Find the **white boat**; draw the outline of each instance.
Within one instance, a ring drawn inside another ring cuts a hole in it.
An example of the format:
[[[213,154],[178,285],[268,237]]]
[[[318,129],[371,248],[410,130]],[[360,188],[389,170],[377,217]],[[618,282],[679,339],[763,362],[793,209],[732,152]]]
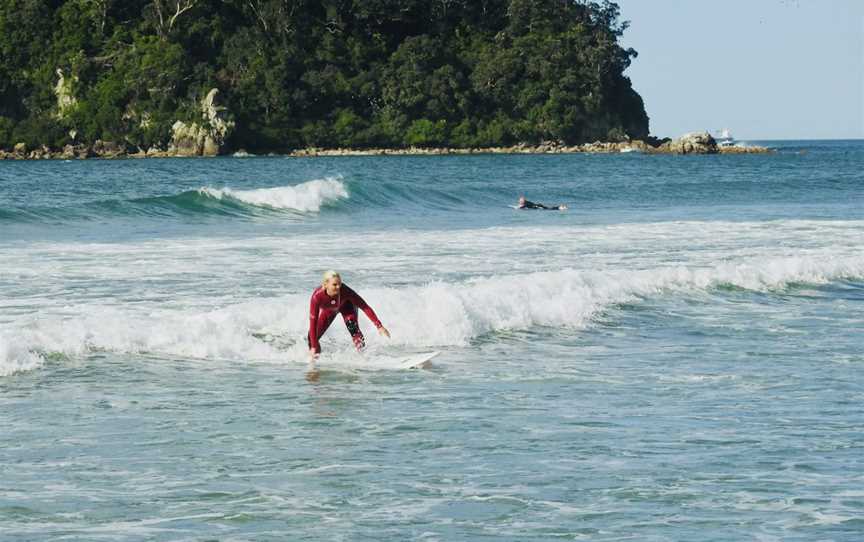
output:
[[[722,147],[735,145],[735,140],[728,128],[724,128],[717,133],[713,135],[717,145]]]

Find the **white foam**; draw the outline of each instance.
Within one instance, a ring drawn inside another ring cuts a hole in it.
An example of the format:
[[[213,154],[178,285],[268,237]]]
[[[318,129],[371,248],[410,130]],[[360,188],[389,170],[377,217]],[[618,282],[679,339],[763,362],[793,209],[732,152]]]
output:
[[[787,258],[724,264],[709,268],[669,267],[630,271],[602,271],[567,270],[475,279],[459,284],[433,283],[408,292],[403,289],[368,290],[367,299],[379,312],[380,319],[392,321],[393,341],[400,344],[429,347],[467,344],[472,339],[490,332],[544,326],[584,329],[601,312],[614,305],[669,293],[702,291],[724,285],[757,291],[770,291],[795,283],[821,284],[841,277],[864,277],[864,256],[829,260]]]
[[[846,277],[864,277],[864,256],[834,258],[790,257],[725,263],[711,267],[676,266],[637,270],[590,271],[570,269],[503,276],[477,277],[461,282],[433,282],[423,285],[387,288],[356,286],[392,333],[391,341],[378,338],[367,318],[360,318],[371,347],[383,344],[413,348],[465,346],[478,337],[491,332],[547,326],[577,330],[588,327],[598,314],[617,304],[665,295],[684,295],[726,285],[757,291],[770,291],[795,283],[817,284]],[[89,305],[64,307],[63,315],[44,316],[12,331],[18,342],[14,345],[0,340],[1,375],[39,367],[42,353],[59,353],[69,356],[82,356],[93,351],[143,353],[190,358],[248,361],[305,361],[306,347],[302,340],[307,326],[308,293],[274,298],[260,299],[211,310],[185,308],[142,311],[128,306],[105,306]],[[324,340],[325,351],[351,352],[351,343],[341,321],[336,321]],[[258,339],[253,334],[275,336],[273,341]]]
[[[0,334],[0,377],[10,375],[15,373],[28,371],[39,367],[44,363],[44,359],[39,355],[29,350],[28,346],[23,345],[12,341]]]
[[[291,210],[303,212],[317,212],[326,203],[348,198],[349,194],[345,185],[342,181],[336,178],[326,178],[309,181],[295,186],[287,186],[250,190],[233,190],[229,188],[221,188],[203,187],[198,189],[199,193],[218,199],[231,198],[252,205],[277,209]]]
[[[265,324],[282,325],[281,318],[285,316],[281,303],[273,300],[235,305],[229,308],[202,312],[175,310],[161,310],[144,313],[107,306],[83,306],[67,311],[75,316],[43,318],[19,330],[19,334],[30,346],[31,352],[60,353],[70,356],[81,356],[93,351],[108,351],[126,353],[162,354],[185,358],[251,360],[276,360],[283,355],[267,343],[251,335]]]

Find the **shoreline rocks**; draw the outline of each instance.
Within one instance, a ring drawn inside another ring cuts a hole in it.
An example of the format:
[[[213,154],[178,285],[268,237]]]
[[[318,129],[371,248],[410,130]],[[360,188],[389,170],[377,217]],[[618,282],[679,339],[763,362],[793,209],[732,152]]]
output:
[[[776,152],[772,149],[760,146],[719,146],[707,132],[686,134],[675,140],[668,139],[647,141],[637,140],[618,142],[602,142],[598,141],[576,145],[569,145],[559,142],[546,142],[536,145],[531,145],[522,143],[505,147],[467,148],[429,147],[413,147],[400,149],[384,148],[358,149],[345,148],[327,149],[312,147],[293,151],[287,156],[298,157],[333,156],[391,156],[414,155],[462,155],[485,154],[573,154],[577,153],[598,154],[629,153],[678,155],[693,154],[764,154]]]
[[[371,148],[367,149],[345,148],[327,149],[315,147],[295,150],[286,155],[290,157],[456,155],[497,154],[566,154],[585,153],[589,154],[636,153],[658,155],[715,154],[764,154],[777,152],[770,148],[758,146],[721,146],[706,132],[689,133],[677,139],[652,139],[648,141],[636,140],[617,142],[594,142],[577,145],[567,145],[562,142],[545,142],[535,145],[521,143],[512,146],[475,148],[423,147],[395,148]],[[0,150],[0,159],[28,159],[147,158],[215,156],[224,153],[224,141],[235,124],[225,118],[224,110],[213,104],[217,92],[214,88],[202,103],[209,128],[192,123],[188,125],[179,121],[175,124],[174,137],[167,151],[157,147],[133,150],[125,144],[98,140],[91,146],[83,145],[67,145],[61,150],[52,150],[44,145],[32,150],[23,143],[17,143],[11,151]]]

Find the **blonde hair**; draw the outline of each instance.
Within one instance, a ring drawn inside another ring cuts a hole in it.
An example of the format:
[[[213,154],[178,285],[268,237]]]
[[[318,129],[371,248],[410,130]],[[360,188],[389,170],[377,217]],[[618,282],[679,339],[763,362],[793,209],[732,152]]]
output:
[[[322,278],[322,287],[325,287],[330,280],[334,278],[339,278],[341,281],[341,275],[337,271],[333,270],[328,270],[323,273]]]

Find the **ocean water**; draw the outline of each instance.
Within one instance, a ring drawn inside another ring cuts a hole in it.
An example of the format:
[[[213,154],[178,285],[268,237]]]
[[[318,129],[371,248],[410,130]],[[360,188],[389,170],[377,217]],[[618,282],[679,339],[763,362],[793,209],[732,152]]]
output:
[[[864,526],[864,141],[769,142],[779,152],[765,156],[663,156],[621,155],[164,159],[160,160],[0,162],[0,540],[641,540],[862,540]],[[363,356],[354,352],[342,322],[336,321],[325,337],[318,372],[309,373],[304,342],[309,297],[322,271],[332,267],[371,304],[393,336],[387,341],[361,316],[370,347]],[[431,349],[442,351],[428,370],[399,370],[386,360]],[[521,192],[534,201],[569,204],[569,211],[516,211],[510,207]]]

